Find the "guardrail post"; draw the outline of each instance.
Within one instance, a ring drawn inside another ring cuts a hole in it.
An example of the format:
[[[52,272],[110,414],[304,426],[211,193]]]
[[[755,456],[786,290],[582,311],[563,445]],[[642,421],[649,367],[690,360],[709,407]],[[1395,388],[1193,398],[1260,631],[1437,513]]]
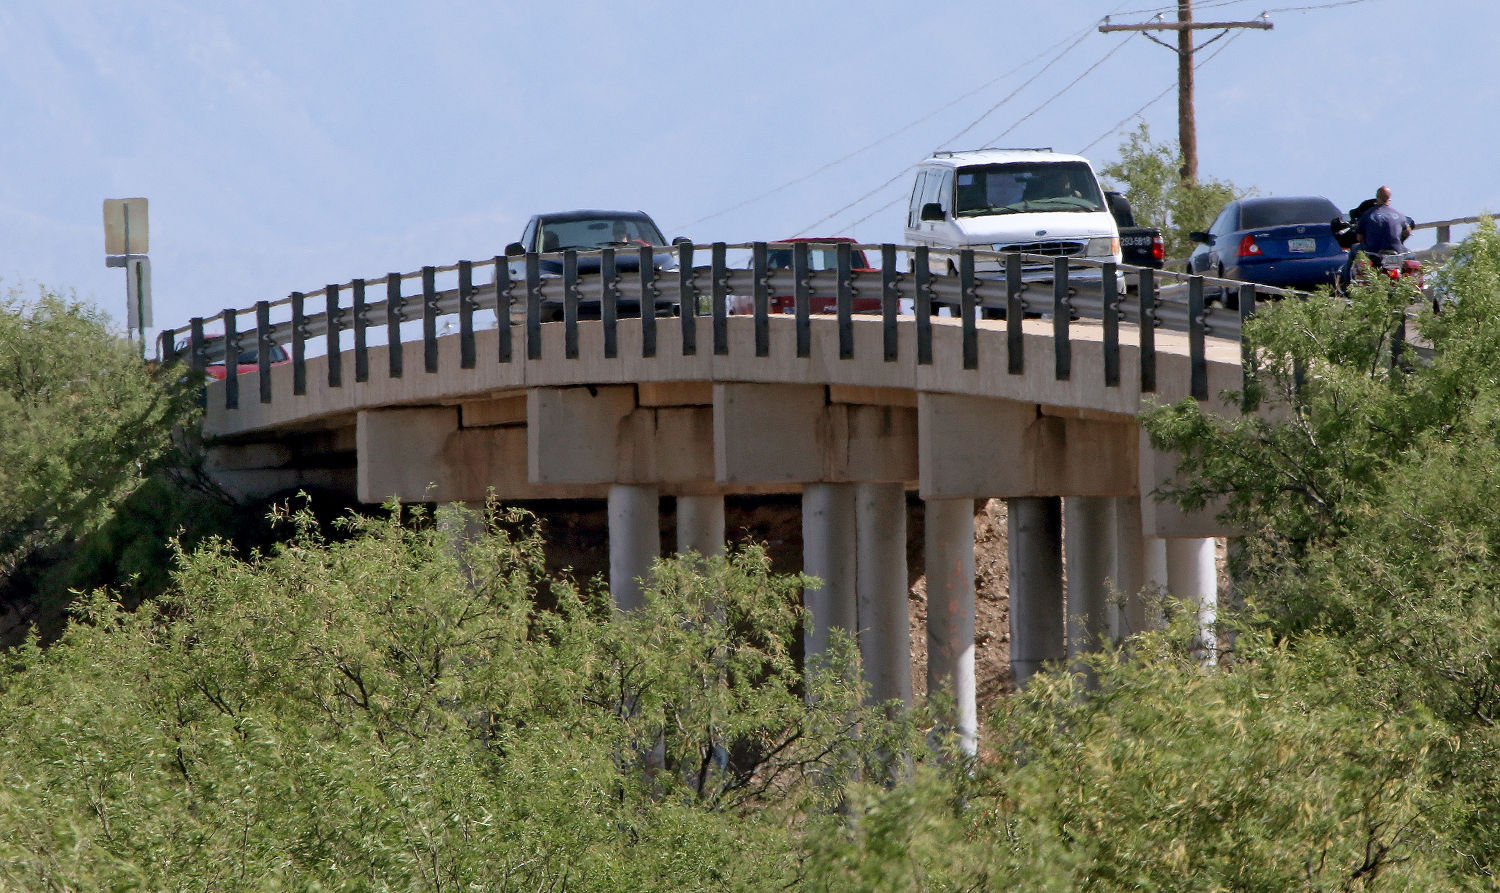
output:
[[[1060,380],[1069,380],[1071,373],[1071,356],[1070,327],[1072,308],[1068,295],[1068,263],[1066,258],[1059,257],[1054,259],[1053,270],[1054,295],[1053,300],[1053,319],[1055,366],[1055,379]]]
[[[237,371],[237,360],[239,352],[239,337],[237,331],[237,311],[231,308],[223,312],[225,335],[224,333],[225,365],[226,374],[225,381],[225,409],[236,410],[239,405],[239,385]]]
[[[188,365],[193,372],[203,374],[206,364],[206,346],[204,336],[204,322],[202,317],[191,317],[190,322],[190,339]]]
[[[765,242],[754,242],[752,246],[752,287],[754,322],[755,353],[757,357],[769,356],[769,326],[768,322],[769,300],[767,273],[767,247]]]
[[[796,357],[805,358],[810,357],[810,302],[813,290],[809,277],[810,253],[809,245],[803,242],[793,244],[793,290],[796,340]]]
[[[710,288],[714,355],[724,355],[728,353],[727,330],[727,303],[728,275],[726,255],[727,247],[724,242],[716,242],[711,244]]]
[[[1194,276],[1189,279],[1188,300],[1190,367],[1191,395],[1196,399],[1203,400],[1208,398],[1207,374],[1205,358],[1205,346],[1206,324],[1204,294],[1204,277]]]
[[[960,251],[959,264],[959,279],[960,291],[959,310],[961,318],[963,369],[970,370],[978,368],[977,327],[975,316],[974,269],[973,249],[964,249]]]
[[[300,292],[293,292],[290,296],[292,321],[291,341],[293,373],[293,395],[302,396],[306,394],[305,344],[306,338],[305,295]]]
[[[1007,337],[1008,373],[1015,375],[1024,374],[1024,323],[1026,304],[1023,297],[1024,285],[1022,278],[1022,259],[1017,252],[1005,252],[1005,264],[1007,295]]]
[[[678,245],[678,274],[679,313],[681,328],[682,350],[683,357],[696,355],[696,321],[699,314],[699,292],[696,273],[694,266],[694,244],[684,242]]]
[[[388,374],[391,379],[400,379],[403,374],[403,344],[400,330],[404,300],[402,294],[401,273],[388,273],[386,277],[387,294],[386,307]]]
[[[579,299],[578,286],[577,253],[575,249],[566,249],[563,254],[563,312],[564,334],[564,355],[566,359],[577,359],[579,355],[578,340],[578,317]]]
[[[1449,243],[1450,237],[1451,230],[1449,225],[1441,225],[1436,228],[1436,243]]]
[[[1104,382],[1107,387],[1118,387],[1120,382],[1119,330],[1120,315],[1119,292],[1116,263],[1108,262],[1102,265],[1101,275],[1103,310],[1103,344]]]
[[[1245,324],[1256,312],[1257,295],[1254,284],[1245,283],[1239,287],[1239,308],[1241,329],[1242,397],[1242,412],[1252,412],[1258,404],[1256,397],[1257,377],[1253,354],[1246,344],[1243,334]]]
[[[360,383],[367,382],[369,378],[368,341],[368,307],[366,303],[366,284],[364,279],[355,279],[352,283],[352,295],[354,338],[355,381]]]
[[[325,291],[326,350],[327,356],[327,383],[330,388],[340,388],[342,384],[342,358],[340,346],[341,338],[340,334],[341,330],[340,289],[338,285],[326,285]]]
[[[498,340],[497,351],[497,363],[511,363],[513,355],[511,306],[513,302],[512,285],[508,257],[504,256],[495,256],[493,281],[495,288],[495,308]]]
[[[619,296],[616,253],[614,248],[603,248],[601,255],[601,319],[603,331],[603,346],[605,358],[610,359],[618,358],[618,300]]]
[[[851,248],[848,242],[840,242],[836,248],[836,265],[837,271],[836,304],[840,359],[852,359],[854,355],[854,343],[852,323],[852,306],[854,295]]]
[[[438,371],[437,321],[438,309],[435,284],[435,266],[424,266],[421,270],[423,295],[422,299],[423,317],[424,368],[427,373],[434,373]]]
[[[930,250],[928,246],[917,246],[914,251],[911,263],[914,288],[914,309],[917,338],[917,360],[919,365],[931,365],[933,361],[932,356],[932,337],[931,326],[932,308],[931,273],[929,256]]]
[[[268,301],[260,301],[255,304],[256,314],[256,338],[259,386],[259,399],[262,404],[268,404],[272,401],[271,386],[271,372],[270,349],[271,341]],[[234,374],[227,362],[230,358],[226,355],[226,373]]]
[[[656,283],[656,269],[654,265],[654,250],[650,245],[639,248],[639,266],[641,301],[640,308],[642,336],[642,357],[653,357],[657,356],[656,317],[656,298],[658,294]]]
[[[1139,317],[1139,342],[1138,359],[1140,371],[1140,392],[1145,393],[1154,393],[1156,389],[1156,359],[1154,331],[1158,321],[1156,311],[1156,289],[1153,269],[1142,267],[1139,271],[1138,295],[1140,312]]]
[[[899,286],[900,276],[896,268],[896,256],[895,245],[884,243],[881,247],[882,263],[882,279],[881,288],[884,361],[893,362],[898,359],[899,343],[898,318],[899,310]]]
[[[525,257],[525,269],[527,300],[526,317],[527,339],[527,359],[532,360],[541,359],[541,287],[539,257],[535,252],[528,252]]]
[[[476,349],[473,316],[475,307],[473,297],[472,262],[465,260],[458,262],[458,295],[460,326],[460,366],[464,369],[474,369],[476,365]]]

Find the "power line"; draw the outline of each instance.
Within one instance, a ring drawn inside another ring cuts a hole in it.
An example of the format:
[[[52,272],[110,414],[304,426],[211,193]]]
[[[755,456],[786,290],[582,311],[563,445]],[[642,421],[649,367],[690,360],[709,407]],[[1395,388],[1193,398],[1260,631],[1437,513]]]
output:
[[[1031,84],[1089,36],[1090,30],[1086,29],[1069,47],[1049,62],[1033,76],[1009,94],[993,105],[973,121],[941,144],[945,145],[953,143],[960,137],[972,129]]]
[[[1019,119],[1003,132],[990,141],[991,144],[997,143],[1019,126],[1066,93],[1121,49],[1129,43],[1129,37],[1116,46],[1067,85],[1035,108]]]
[[[866,145],[799,177],[726,208],[682,225],[680,229],[686,229],[736,210],[784,191],[881,144],[926,122],[963,101],[987,89],[1037,61],[1069,40],[1065,37],[1034,56],[988,82],[958,97],[946,104]],[[988,110],[969,127],[978,123],[1070,52],[1091,33],[1092,27],[1079,33],[1074,42],[1046,64],[1036,75]]]
[[[1142,114],[1145,110],[1159,102],[1175,89],[1176,84],[1170,84],[1163,91],[1143,105],[1130,115],[1123,119],[1106,132],[1101,134],[1075,154],[1084,154],[1095,145],[1112,134],[1118,131],[1127,123]],[[1234,41],[1241,37],[1242,33],[1237,33],[1230,36],[1228,40],[1212,53],[1194,65],[1195,70],[1200,69],[1230,46]],[[1234,3],[1241,0],[1233,0]]]

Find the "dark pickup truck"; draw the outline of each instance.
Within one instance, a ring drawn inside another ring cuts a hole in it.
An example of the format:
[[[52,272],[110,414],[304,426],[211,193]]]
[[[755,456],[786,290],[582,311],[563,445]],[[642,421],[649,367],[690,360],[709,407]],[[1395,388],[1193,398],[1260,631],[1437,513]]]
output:
[[[1132,208],[1128,200],[1122,193],[1110,191],[1105,193],[1108,205],[1118,227],[1121,243],[1122,262],[1127,265],[1160,269],[1165,263],[1164,240],[1160,228],[1136,225]]]

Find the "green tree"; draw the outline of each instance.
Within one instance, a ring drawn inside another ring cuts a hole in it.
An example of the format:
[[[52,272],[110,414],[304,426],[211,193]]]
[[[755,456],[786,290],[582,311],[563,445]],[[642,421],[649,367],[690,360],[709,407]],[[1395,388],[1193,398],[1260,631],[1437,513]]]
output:
[[[783,885],[798,870],[789,829],[840,800],[850,766],[875,747],[908,747],[899,730],[862,706],[846,648],[809,691],[787,650],[800,616],[790,605],[801,580],[772,578],[762,552],[661,564],[641,612],[614,616],[606,597],[551,580],[552,607],[539,609],[534,594],[544,572],[539,537],[520,516],[498,514],[466,541],[450,532],[476,526],[459,519],[432,524],[418,511],[412,520],[347,518],[336,542],[299,514],[296,535],[263,556],[246,560],[219,543],[182,556],[173,591],[130,612],[96,594],[58,644],[13,652],[0,699],[0,746],[8,756],[0,806],[0,884],[17,889],[617,890],[762,889]]]
[[[44,289],[28,300],[15,288],[0,300],[0,427],[6,434],[0,441],[0,582],[5,581],[28,556],[55,544],[71,541],[99,528],[155,468],[158,460],[170,451],[172,431],[188,414],[193,401],[189,383],[159,379],[97,309]]]
[[[1193,231],[1205,231],[1225,203],[1248,194],[1230,182],[1211,178],[1185,185],[1177,175],[1182,162],[1176,146],[1152,142],[1148,126],[1143,120],[1119,147],[1119,159],[1099,170],[1107,188],[1123,191],[1130,200],[1138,222],[1162,228],[1168,259],[1183,259],[1192,251],[1193,244],[1187,235]]]

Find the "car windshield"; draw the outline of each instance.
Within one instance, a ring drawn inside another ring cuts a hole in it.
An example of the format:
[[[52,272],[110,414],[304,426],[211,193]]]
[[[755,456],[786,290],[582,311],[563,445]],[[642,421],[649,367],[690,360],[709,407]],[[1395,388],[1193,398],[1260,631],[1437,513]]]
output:
[[[1287,225],[1327,223],[1341,214],[1330,200],[1320,197],[1300,197],[1250,202],[1241,205],[1241,230],[1248,230]]]
[[[638,247],[643,245],[662,246],[666,244],[660,232],[649,219],[635,216],[603,216],[578,219],[545,221],[541,224],[539,234],[543,251],[555,251],[568,249],[589,250],[612,246],[633,245]]]
[[[955,214],[960,217],[1040,211],[1096,212],[1105,209],[1104,200],[1092,172],[1085,163],[1061,161],[999,164],[963,167],[957,171],[955,202]]]

